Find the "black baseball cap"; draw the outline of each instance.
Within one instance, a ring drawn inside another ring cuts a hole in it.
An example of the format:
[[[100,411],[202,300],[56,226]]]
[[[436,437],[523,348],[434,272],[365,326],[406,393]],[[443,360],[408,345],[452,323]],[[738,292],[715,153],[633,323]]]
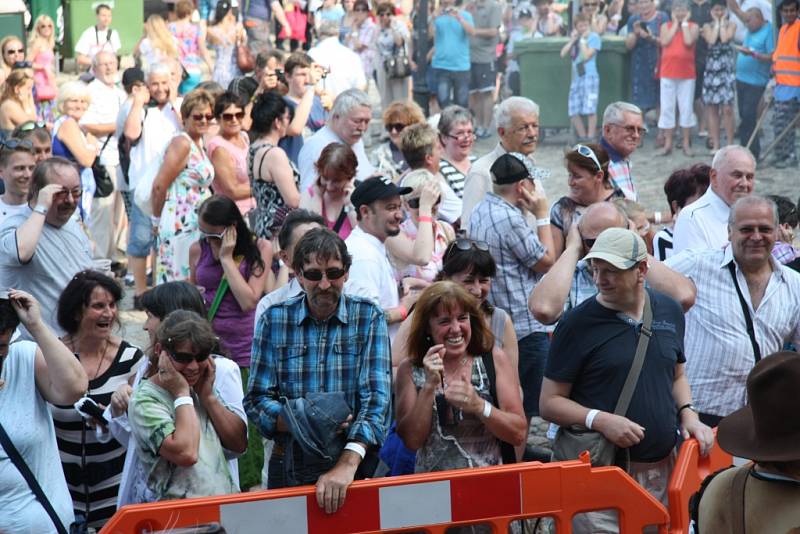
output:
[[[358,184],[352,193],[350,199],[355,209],[358,210],[360,206],[370,204],[374,201],[408,194],[414,190],[409,187],[398,187],[389,177],[381,175],[376,175],[369,178]]]
[[[519,153],[512,153],[502,154],[493,164],[490,169],[491,176],[494,184],[501,185],[506,185],[516,183],[524,179],[533,179],[534,175],[534,169],[532,164],[527,157]]]
[[[524,7],[519,10],[518,14],[518,18],[524,18],[522,17],[528,18],[532,18],[532,12],[529,8],[525,7]]]

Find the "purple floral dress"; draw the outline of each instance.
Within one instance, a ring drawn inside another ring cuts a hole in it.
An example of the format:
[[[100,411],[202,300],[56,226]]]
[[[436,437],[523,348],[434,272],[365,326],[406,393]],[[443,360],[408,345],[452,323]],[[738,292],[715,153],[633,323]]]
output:
[[[186,166],[172,183],[167,192],[159,226],[158,247],[157,283],[189,279],[189,247],[200,238],[197,211],[202,202],[211,195],[209,187],[214,177],[213,166],[204,149],[199,148],[184,131],[176,135],[186,136],[190,143],[190,155]]]

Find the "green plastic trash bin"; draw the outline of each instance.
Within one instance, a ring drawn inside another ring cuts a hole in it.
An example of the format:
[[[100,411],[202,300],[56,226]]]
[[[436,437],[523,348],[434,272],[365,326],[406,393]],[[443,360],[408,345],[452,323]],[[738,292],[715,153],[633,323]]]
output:
[[[27,43],[27,38],[25,30],[24,19],[24,12],[15,12],[13,13],[0,13],[0,36],[4,37],[11,35],[17,36],[23,43]]]
[[[514,47],[520,67],[521,94],[535,101],[540,107],[540,126],[547,128],[570,128],[568,112],[568,97],[571,78],[570,58],[560,58],[560,51],[569,40],[564,37],[550,37],[517,42]],[[600,77],[600,92],[597,113],[599,119],[607,105],[612,102],[627,99],[629,91],[629,64],[623,37],[603,37],[601,50],[598,55],[597,64]]]
[[[118,54],[123,55],[129,55],[142,35],[144,10],[143,0],[65,0],[65,12],[64,16],[66,29],[65,42],[63,53],[65,57],[75,57],[74,47],[83,32],[94,25],[96,20],[95,9],[100,4],[105,4],[112,8],[112,22],[111,27],[119,33],[122,47]]]

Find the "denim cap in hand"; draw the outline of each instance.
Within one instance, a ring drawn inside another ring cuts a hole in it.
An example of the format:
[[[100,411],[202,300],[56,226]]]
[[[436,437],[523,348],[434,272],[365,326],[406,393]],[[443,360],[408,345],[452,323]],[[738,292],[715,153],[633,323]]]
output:
[[[609,228],[602,232],[596,240],[589,253],[585,256],[584,260],[597,259],[607,261],[615,267],[624,270],[630,269],[639,262],[646,260],[647,256],[647,249],[644,241],[636,232],[621,228]]]
[[[517,152],[510,152],[500,156],[491,167],[490,171],[493,183],[499,185],[506,185],[515,183],[524,179],[542,179],[549,176],[549,172],[535,166],[529,157]]]
[[[370,204],[375,201],[402,195],[406,195],[412,192],[412,188],[408,187],[398,187],[389,177],[381,175],[377,175],[368,178],[356,186],[350,197],[351,202],[354,208],[358,210],[360,206]]]

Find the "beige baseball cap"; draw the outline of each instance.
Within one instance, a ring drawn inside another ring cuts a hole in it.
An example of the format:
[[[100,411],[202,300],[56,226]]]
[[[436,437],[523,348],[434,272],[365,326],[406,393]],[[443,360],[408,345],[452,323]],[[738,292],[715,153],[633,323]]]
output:
[[[599,235],[591,249],[584,259],[600,259],[608,262],[620,269],[626,270],[647,259],[647,250],[645,242],[636,232],[621,228],[608,228]]]

